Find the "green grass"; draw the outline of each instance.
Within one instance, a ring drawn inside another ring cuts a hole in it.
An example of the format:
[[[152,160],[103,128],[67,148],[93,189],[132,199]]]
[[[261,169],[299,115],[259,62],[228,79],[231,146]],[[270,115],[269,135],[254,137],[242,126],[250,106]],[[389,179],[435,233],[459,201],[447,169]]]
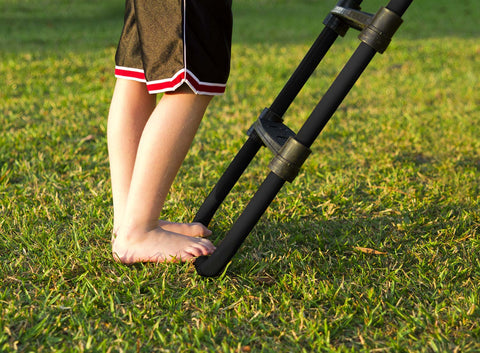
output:
[[[405,21],[385,54],[376,57],[313,146],[314,152],[294,182],[284,187],[220,279],[206,280],[198,276],[191,265],[149,265],[123,266],[112,261],[109,244],[112,214],[106,142],[106,117],[113,84],[113,57],[123,18],[123,3],[116,1],[0,0],[0,113],[2,117],[0,147],[0,352],[160,352],[164,351],[271,352],[480,352],[480,235],[480,154],[479,93],[480,51],[478,21],[480,9],[479,1],[416,0],[405,15]],[[204,198],[245,140],[245,132],[265,106],[269,105],[322,28],[321,21],[336,2],[304,0],[234,0],[235,20],[232,72],[227,93],[212,104],[166,205],[165,215],[172,220],[190,221]],[[298,129],[359,41],[353,30],[332,49],[285,116],[288,126]],[[271,155],[263,150],[212,221],[215,242],[219,242],[263,178]],[[374,12],[385,2],[364,0],[364,10]]]

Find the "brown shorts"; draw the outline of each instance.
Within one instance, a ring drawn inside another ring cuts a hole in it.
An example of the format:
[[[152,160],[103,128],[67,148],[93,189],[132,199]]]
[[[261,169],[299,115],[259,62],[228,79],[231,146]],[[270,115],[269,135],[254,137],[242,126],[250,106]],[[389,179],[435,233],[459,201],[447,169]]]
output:
[[[162,92],[173,91],[186,82],[196,94],[218,95],[224,93],[230,69],[232,23],[231,0],[126,0],[124,25],[115,58],[115,77],[145,82],[149,92],[153,94]]]

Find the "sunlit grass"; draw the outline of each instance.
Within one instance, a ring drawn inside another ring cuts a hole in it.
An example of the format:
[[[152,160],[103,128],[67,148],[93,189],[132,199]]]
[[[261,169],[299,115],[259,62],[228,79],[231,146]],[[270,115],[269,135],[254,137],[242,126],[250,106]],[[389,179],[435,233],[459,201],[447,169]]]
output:
[[[0,138],[0,289],[0,351],[39,352],[118,352],[187,351],[264,352],[450,351],[473,352],[480,350],[479,307],[480,254],[479,231],[480,160],[478,26],[480,7],[477,1],[415,1],[387,52],[376,57],[313,146],[313,152],[296,180],[284,187],[220,279],[206,280],[198,276],[191,265],[147,265],[123,266],[112,261],[109,244],[112,214],[106,141],[106,117],[113,84],[113,54],[121,27],[123,4],[112,1],[95,2],[0,0],[0,113],[3,117]],[[326,1],[269,1],[236,0],[232,71],[227,93],[213,101],[167,202],[165,216],[173,220],[190,221],[207,194],[245,140],[245,132],[278,93],[322,27],[321,22],[333,4]],[[297,131],[358,43],[353,30],[332,49],[285,116],[286,124]],[[267,172],[270,153],[263,149],[212,221],[213,240],[219,243]],[[365,10],[374,11],[384,2],[364,0]]]

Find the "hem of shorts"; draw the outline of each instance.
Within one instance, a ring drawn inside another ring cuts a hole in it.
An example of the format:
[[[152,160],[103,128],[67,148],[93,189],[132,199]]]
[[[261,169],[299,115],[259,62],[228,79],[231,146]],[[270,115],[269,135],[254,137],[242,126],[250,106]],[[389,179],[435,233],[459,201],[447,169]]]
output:
[[[120,78],[146,83],[145,75],[144,74],[144,70],[140,69],[126,67],[120,66],[116,66],[115,69],[115,77]]]
[[[224,94],[226,88],[226,84],[203,82],[198,79],[190,70],[182,69],[179,71],[172,77],[168,79],[152,81],[147,81],[145,78],[144,71],[140,69],[117,66],[115,68],[115,77],[145,83],[150,94],[164,93],[174,91],[183,84],[187,84],[195,94],[206,95],[220,95]]]

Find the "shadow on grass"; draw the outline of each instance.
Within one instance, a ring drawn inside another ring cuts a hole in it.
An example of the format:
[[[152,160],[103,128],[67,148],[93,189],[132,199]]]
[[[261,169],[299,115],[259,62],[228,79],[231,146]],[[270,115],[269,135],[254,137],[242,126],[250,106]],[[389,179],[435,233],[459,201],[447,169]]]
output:
[[[262,217],[232,260],[227,275],[269,273],[270,280],[292,271],[313,270],[330,275],[338,276],[341,268],[360,267],[372,261],[380,268],[388,269],[391,265],[400,263],[407,267],[430,262],[434,259],[446,261],[462,252],[467,251],[469,255],[463,257],[466,263],[474,267],[478,255],[475,251],[475,239],[480,227],[479,209],[474,205],[466,202],[448,203],[439,200],[425,203],[417,208],[410,210],[389,210],[378,212],[359,211],[355,213],[354,207],[346,207],[340,211],[349,215],[345,218],[339,217],[328,219],[318,214],[318,218],[296,214],[294,219],[281,223]],[[214,242],[218,244],[222,241],[230,229],[223,226],[213,232],[218,234]],[[337,269],[329,269],[332,264],[337,265]]]

